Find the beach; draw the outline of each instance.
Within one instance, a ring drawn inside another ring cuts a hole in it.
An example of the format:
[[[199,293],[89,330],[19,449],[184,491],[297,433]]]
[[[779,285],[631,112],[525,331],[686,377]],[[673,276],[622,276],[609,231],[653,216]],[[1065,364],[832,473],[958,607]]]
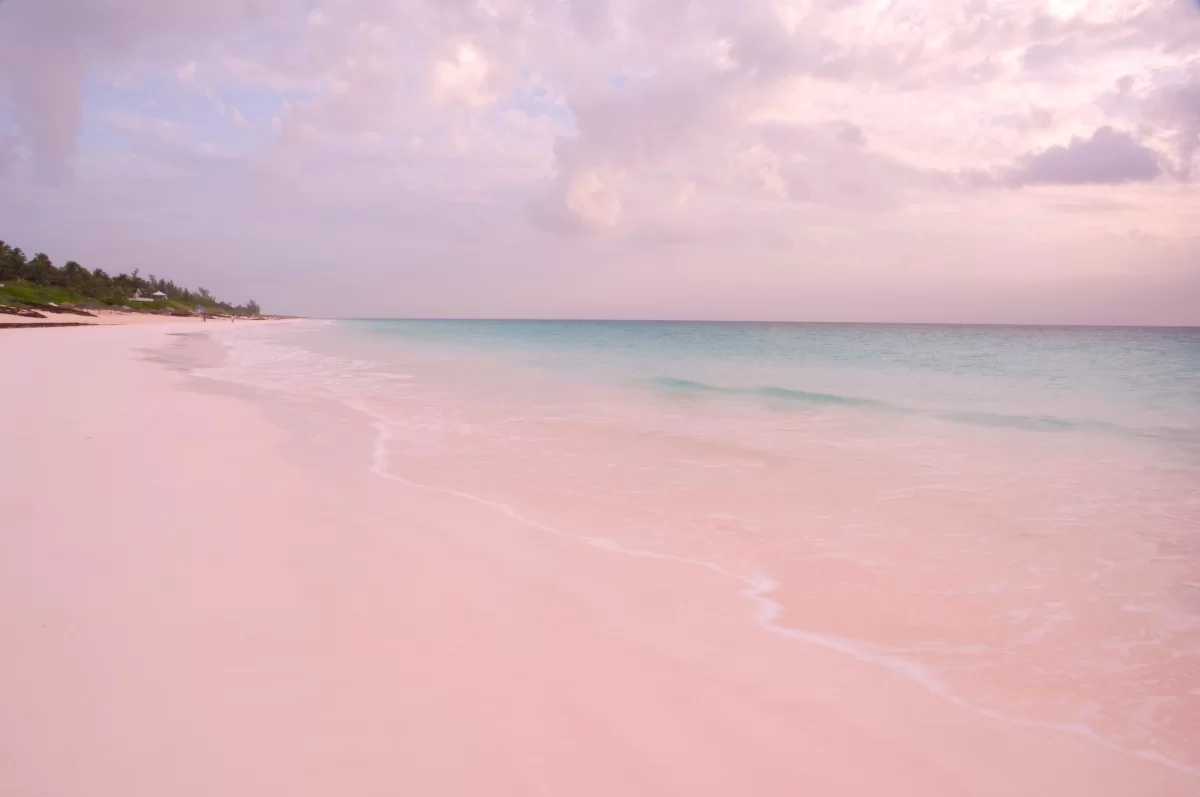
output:
[[[71,313],[44,313],[42,318],[4,314],[0,314],[0,329],[47,326],[53,327],[72,326],[92,326],[207,323],[203,317],[193,316],[178,316],[131,312],[122,312],[107,310],[92,310],[90,315],[78,315]],[[224,322],[229,324],[229,319],[225,317]],[[211,323],[220,323],[214,319]]]
[[[790,501],[775,508],[801,526],[856,504],[830,480],[806,494],[779,450],[751,447],[746,418],[779,420],[754,408],[717,409],[708,398],[671,401],[669,418],[737,418],[740,447],[661,426],[651,435],[619,413],[621,401],[564,420],[563,407],[591,407],[567,392],[550,412],[518,396],[516,383],[413,347],[388,370],[368,342],[280,344],[279,334],[334,335],[307,322],[199,326],[192,323],[37,330],[0,336],[0,529],[0,783],[5,794],[104,797],[235,795],[998,795],[1181,797],[1198,793],[1193,702],[1142,738],[1122,713],[1133,680],[1088,689],[1097,722],[1081,725],[1047,695],[1069,692],[1022,669],[952,670],[936,683],[916,637],[941,627],[947,648],[982,645],[954,634],[1014,608],[914,596],[900,569],[871,579],[872,603],[845,586],[860,578],[851,553],[919,566],[940,558],[911,540],[832,550],[820,562],[781,555],[784,539],[735,527],[731,506],[752,506],[786,474]],[[809,473],[890,483],[879,458],[852,451],[853,471],[826,456]],[[1161,674],[1181,702],[1200,686],[1189,661]],[[951,590],[949,572],[978,574],[974,560],[952,560],[925,583]],[[887,515],[899,528],[925,510],[925,490]],[[985,517],[978,494],[965,489],[954,511]],[[713,527],[672,537],[699,506]],[[1142,662],[1180,661],[1172,637]],[[463,405],[459,374],[490,385]],[[1050,494],[1030,492],[1029,511],[1050,514]],[[1146,589],[1164,576],[1145,568],[1128,577]],[[1046,656],[1073,657],[1072,641],[1057,640]],[[1057,548],[1059,570],[1073,572],[1071,548]],[[941,475],[938,489],[949,491],[969,476]],[[1131,551],[1115,529],[1104,544]],[[1066,586],[1049,603],[1072,600]]]

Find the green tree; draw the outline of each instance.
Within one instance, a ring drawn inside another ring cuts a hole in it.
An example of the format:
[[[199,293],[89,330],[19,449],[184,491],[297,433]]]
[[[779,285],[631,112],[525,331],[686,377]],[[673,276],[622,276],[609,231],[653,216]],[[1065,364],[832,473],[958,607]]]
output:
[[[36,284],[47,285],[54,284],[55,268],[49,257],[43,253],[38,253],[26,263],[20,277]]]
[[[74,260],[67,262],[63,267],[62,271],[65,285],[69,290],[80,293],[84,293],[89,280],[89,276],[86,270]]]
[[[63,287],[75,294],[79,294],[111,304],[124,303],[138,291],[148,295],[156,291],[164,292],[169,299],[193,306],[199,303],[231,313],[236,312],[257,315],[262,314],[258,306],[252,299],[244,309],[218,300],[206,288],[199,288],[197,294],[170,281],[150,275],[148,279],[142,278],[137,269],[131,274],[121,273],[114,277],[99,268],[89,272],[75,261],[68,261],[61,269],[56,267],[46,254],[40,253],[27,260],[23,251],[0,240],[0,280],[22,280],[41,286]]]
[[[109,276],[103,269],[97,268],[91,274],[91,279],[89,280],[85,294],[91,298],[101,301],[111,301],[110,297],[114,292],[114,287]]]
[[[0,240],[0,280],[5,279],[18,279],[24,266],[24,256],[20,249],[15,249]]]

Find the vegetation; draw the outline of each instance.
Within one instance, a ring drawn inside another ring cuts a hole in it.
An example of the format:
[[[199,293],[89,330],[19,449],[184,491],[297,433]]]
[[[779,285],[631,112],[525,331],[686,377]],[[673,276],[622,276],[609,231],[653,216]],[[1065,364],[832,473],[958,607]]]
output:
[[[248,316],[258,316],[261,312],[258,304],[251,299],[243,305],[234,305],[218,300],[206,289],[200,287],[195,292],[151,275],[147,278],[140,277],[138,270],[111,276],[101,269],[88,271],[75,261],[69,261],[60,268],[54,265],[47,255],[39,253],[28,259],[23,252],[0,241],[0,303],[37,306],[48,304],[94,306],[98,305],[119,306],[137,311],[191,314],[200,306],[206,313]],[[156,291],[165,294],[166,298],[150,302],[134,301],[135,297],[150,298]]]

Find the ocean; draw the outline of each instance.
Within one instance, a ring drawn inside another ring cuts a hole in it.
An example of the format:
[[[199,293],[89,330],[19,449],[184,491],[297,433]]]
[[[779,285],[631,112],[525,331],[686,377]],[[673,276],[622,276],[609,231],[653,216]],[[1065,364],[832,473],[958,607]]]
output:
[[[613,554],[674,560],[727,575],[749,624],[889,669],[965,709],[1001,720],[1079,735],[1107,747],[1200,774],[1200,329],[638,322],[362,320],[243,326],[220,332],[231,359],[202,375],[241,384],[311,423],[319,443],[387,479],[460,496],[527,523],[532,533],[566,536]],[[336,414],[343,425],[317,423]]]

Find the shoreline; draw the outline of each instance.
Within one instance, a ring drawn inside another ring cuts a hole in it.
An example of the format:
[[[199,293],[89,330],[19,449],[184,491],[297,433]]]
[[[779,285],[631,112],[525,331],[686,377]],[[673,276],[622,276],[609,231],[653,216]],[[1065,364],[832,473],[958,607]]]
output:
[[[0,515],[14,520],[0,537],[0,614],[15,654],[1,664],[0,746],[13,752],[0,777],[17,792],[67,795],[420,793],[425,794],[767,794],[1046,795],[1189,795],[1197,779],[1051,730],[1014,727],[951,706],[900,675],[763,629],[747,616],[743,585],[689,562],[623,554],[567,532],[537,528],[491,501],[390,476],[389,458],[405,456],[366,422],[308,407],[292,418],[280,403],[190,371],[220,366],[219,338],[153,325],[128,325],[85,337],[53,332],[0,345],[17,375],[0,395],[2,412],[24,423],[0,428],[0,449],[16,453],[0,465]],[[309,430],[330,430],[351,443],[344,452],[316,448]],[[71,501],[53,500],[63,483],[71,485]],[[53,374],[33,365],[56,361]]]
[[[13,328],[61,327],[74,327],[95,326],[98,324],[91,324],[84,322],[44,322],[38,323],[37,318],[31,321],[19,322],[0,322],[0,329]]]
[[[292,320],[271,316],[265,316],[258,318],[244,318],[233,320],[227,317],[207,320],[200,316],[179,316],[105,310],[89,310],[92,316],[79,315],[72,313],[55,313],[44,318],[35,318],[0,313],[0,329],[15,328],[82,326],[88,327],[109,326],[123,326],[165,324],[175,325],[184,324],[231,324],[259,323],[265,321]]]
[[[1154,750],[1130,749],[1106,737],[1087,725],[1029,719],[973,704],[955,693],[921,665],[892,656],[883,648],[872,650],[872,645],[861,640],[789,626],[782,620],[787,608],[775,596],[781,585],[770,578],[753,578],[730,571],[714,562],[654,550],[631,548],[611,540],[572,533],[531,519],[509,506],[478,495],[424,484],[390,473],[387,468],[390,434],[387,426],[365,408],[360,411],[373,420],[377,435],[373,440],[371,472],[380,477],[418,490],[449,495],[487,507],[539,532],[570,540],[575,544],[620,557],[658,561],[710,572],[720,579],[737,585],[736,597],[750,607],[745,616],[762,632],[828,652],[903,679],[938,701],[987,721],[1018,728],[1069,736],[1109,753],[1151,763],[1200,780],[1200,768],[1172,758]]]

